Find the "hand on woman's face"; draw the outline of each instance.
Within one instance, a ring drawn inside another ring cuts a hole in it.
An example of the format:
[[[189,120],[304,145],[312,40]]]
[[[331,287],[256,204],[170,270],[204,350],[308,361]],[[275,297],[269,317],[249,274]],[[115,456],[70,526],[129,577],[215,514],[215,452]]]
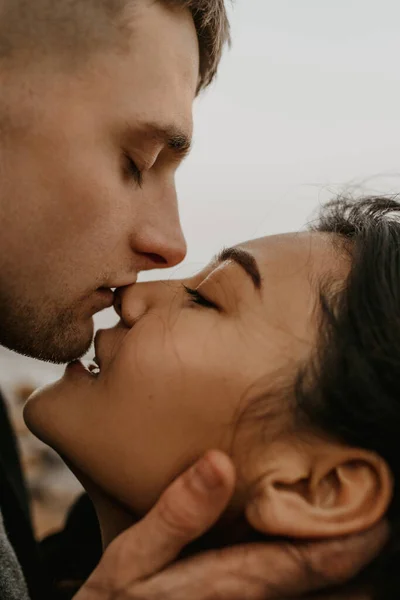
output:
[[[185,281],[166,281],[138,284],[119,291],[116,305],[122,321],[113,329],[100,331],[96,337],[96,354],[101,371],[96,377],[76,365],[69,366],[62,379],[33,396],[24,411],[29,428],[66,457],[68,461],[108,493],[140,514],[147,511],[170,481],[208,448],[218,448],[236,456],[243,485],[249,485],[260,476],[258,461],[247,464],[246,455],[235,442],[241,415],[252,397],[271,389],[279,372],[279,379],[293,375],[299,363],[307,358],[314,345],[318,302],[318,283],[325,275],[343,279],[347,266],[334,250],[330,235],[304,233],[276,236],[252,241],[225,252],[198,275]],[[264,436],[252,438],[260,450],[268,443],[263,422]],[[276,434],[276,424],[270,424]]]

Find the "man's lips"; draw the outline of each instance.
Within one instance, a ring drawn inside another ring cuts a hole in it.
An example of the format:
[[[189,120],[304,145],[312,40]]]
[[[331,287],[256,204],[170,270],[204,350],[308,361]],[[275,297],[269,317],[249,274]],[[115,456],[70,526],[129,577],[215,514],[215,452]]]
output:
[[[109,288],[102,287],[97,289],[95,293],[100,297],[102,298],[105,304],[107,304],[107,308],[112,306],[114,302],[114,292]]]

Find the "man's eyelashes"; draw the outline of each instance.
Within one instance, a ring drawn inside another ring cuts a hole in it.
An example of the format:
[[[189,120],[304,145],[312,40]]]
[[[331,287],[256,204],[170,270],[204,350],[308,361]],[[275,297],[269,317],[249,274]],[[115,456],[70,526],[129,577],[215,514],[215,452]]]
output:
[[[136,183],[137,183],[139,187],[141,187],[143,182],[143,174],[137,166],[136,164],[129,154],[125,154],[126,164],[126,172],[129,177],[133,178]]]

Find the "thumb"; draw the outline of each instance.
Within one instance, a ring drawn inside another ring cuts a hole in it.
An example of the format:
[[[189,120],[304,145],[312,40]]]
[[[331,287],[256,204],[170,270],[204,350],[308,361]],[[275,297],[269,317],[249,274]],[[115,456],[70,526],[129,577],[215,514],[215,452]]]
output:
[[[186,545],[207,531],[217,520],[226,507],[233,492],[235,480],[234,466],[228,456],[219,451],[214,450],[208,452],[193,466],[173,482],[162,495],[157,503],[143,519],[113,541],[107,549],[99,565],[90,578],[91,582],[99,583],[99,577],[105,583],[113,585],[117,582],[119,588],[123,588],[126,584],[143,579],[157,572],[174,560]]]

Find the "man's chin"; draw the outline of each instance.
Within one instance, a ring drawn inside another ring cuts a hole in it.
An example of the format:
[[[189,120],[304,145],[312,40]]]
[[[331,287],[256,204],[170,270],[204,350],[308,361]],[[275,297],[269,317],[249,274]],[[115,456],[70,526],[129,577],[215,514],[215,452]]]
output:
[[[63,364],[71,362],[84,356],[90,348],[93,339],[94,329],[94,325],[93,318],[89,318],[82,322],[71,326],[71,320],[67,323],[55,323],[50,326],[48,324],[41,327],[37,327],[37,333],[33,336],[29,334],[29,328],[26,328],[26,335],[20,334],[11,336],[4,340],[0,338],[0,343],[11,350],[23,355],[40,360],[57,364]]]
[[[84,339],[66,339],[64,344],[62,345],[55,343],[51,349],[50,347],[48,352],[46,351],[40,356],[34,357],[44,361],[59,364],[65,364],[82,358],[89,350],[91,346],[93,338],[93,327],[90,334]]]

